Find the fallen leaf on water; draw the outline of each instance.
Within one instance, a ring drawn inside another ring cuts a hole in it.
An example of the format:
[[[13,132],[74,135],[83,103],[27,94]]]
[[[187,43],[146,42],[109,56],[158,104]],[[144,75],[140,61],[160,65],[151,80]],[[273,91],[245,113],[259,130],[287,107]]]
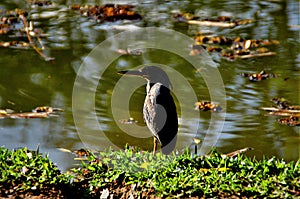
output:
[[[281,118],[277,121],[281,124],[284,124],[290,126],[300,126],[300,117],[298,116],[293,116],[293,115],[287,118]]]
[[[269,111],[268,116],[279,116],[282,118],[278,119],[278,123],[283,124],[289,126],[300,126],[300,106],[296,105],[291,105],[283,98],[274,98],[271,100],[275,103],[276,107],[261,107],[262,110]]]
[[[111,22],[119,20],[125,20],[123,19],[130,20],[138,20],[142,19],[142,16],[136,12],[132,10],[135,6],[129,5],[124,5],[108,4],[103,6],[95,5],[81,5],[75,4],[71,6],[71,9],[75,10],[79,10],[82,16],[89,17],[95,20],[100,23],[105,22]]]
[[[279,76],[280,75],[273,74],[269,73],[271,74],[266,73],[263,69],[261,72],[256,74],[257,73],[252,74],[246,73],[241,73],[241,76],[246,77],[251,81],[255,82],[270,78],[274,78]]]
[[[196,102],[195,105],[196,106],[195,109],[198,110],[207,111],[209,110],[213,112],[218,112],[222,110],[222,108],[217,104],[207,101],[204,101],[200,102]]]
[[[59,111],[63,111],[63,110],[59,108],[55,108],[47,106],[42,106],[44,107],[38,107],[33,110],[31,111],[33,112],[15,113],[11,110],[8,111],[4,110],[0,110],[0,119],[7,118],[19,119],[20,118],[46,118],[52,115],[54,115],[52,114]]]

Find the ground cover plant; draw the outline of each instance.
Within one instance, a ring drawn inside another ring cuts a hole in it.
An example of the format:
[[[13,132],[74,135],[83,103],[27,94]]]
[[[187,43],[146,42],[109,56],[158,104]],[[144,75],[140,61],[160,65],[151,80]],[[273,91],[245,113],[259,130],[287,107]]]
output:
[[[181,155],[175,154],[166,156],[159,153],[154,156],[149,152],[141,151],[135,148],[128,147],[125,151],[111,151],[92,153],[82,164],[81,168],[74,168],[62,174],[57,167],[50,161],[48,157],[27,149],[20,149],[11,151],[4,148],[0,148],[1,167],[0,192],[0,197],[30,197],[37,196],[45,198],[66,198],[70,197],[77,198],[130,198],[204,198],[218,197],[225,198],[231,197],[246,198],[264,197],[269,198],[293,198],[300,197],[300,168],[299,161],[287,163],[274,157],[259,160],[251,159],[242,154],[235,157],[224,157],[214,149],[209,156],[192,156],[188,150]]]
[[[25,148],[15,150],[11,151],[0,146],[0,171],[1,175],[0,180],[0,198],[13,197],[27,198],[33,195],[37,195],[46,197],[54,195],[61,196],[61,192],[59,188],[64,182],[69,182],[65,180],[58,168],[49,160],[47,156],[42,155],[37,152],[39,151],[31,151]]]

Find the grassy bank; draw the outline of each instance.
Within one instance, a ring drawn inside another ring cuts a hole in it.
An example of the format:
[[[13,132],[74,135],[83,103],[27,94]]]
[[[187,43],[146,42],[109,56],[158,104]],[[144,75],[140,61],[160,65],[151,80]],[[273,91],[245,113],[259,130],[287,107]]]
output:
[[[150,153],[129,148],[124,151],[110,151],[97,153],[89,156],[87,161],[82,162],[81,168],[75,168],[65,173],[61,173],[57,167],[46,156],[27,149],[20,149],[12,151],[0,147],[0,197],[31,197],[36,196],[48,198],[100,198],[98,197],[109,198],[112,194],[114,198],[164,198],[168,197],[189,198],[208,198],[212,197],[225,198],[229,197],[246,198],[257,197],[280,198],[293,198],[300,197],[300,161],[287,163],[274,157],[258,161],[247,157],[243,155],[232,158],[224,158],[218,152],[212,151],[208,157],[192,157],[187,151],[186,154],[165,156],[161,154],[154,156]]]

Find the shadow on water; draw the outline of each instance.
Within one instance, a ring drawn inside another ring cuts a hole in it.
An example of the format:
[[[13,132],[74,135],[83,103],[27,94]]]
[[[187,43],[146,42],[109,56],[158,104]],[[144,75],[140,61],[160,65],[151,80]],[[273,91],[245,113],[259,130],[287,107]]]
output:
[[[129,131],[131,127],[120,123],[120,119],[127,114],[122,105],[116,106],[117,115],[113,115],[111,104],[111,97],[120,78],[116,71],[133,68],[146,63],[158,62],[164,65],[170,66],[184,76],[195,92],[197,100],[210,100],[210,92],[204,80],[185,59],[171,53],[160,50],[149,50],[141,56],[124,55],[113,61],[104,72],[99,81],[91,71],[86,71],[87,79],[81,88],[89,90],[90,82],[96,83],[95,100],[95,113],[82,112],[87,130],[85,142],[81,140],[74,123],[72,107],[72,93],[75,80],[81,65],[92,50],[104,40],[127,29],[134,31],[140,27],[162,27],[175,30],[192,37],[198,32],[212,32],[217,35],[261,39],[277,39],[281,44],[272,48],[277,54],[276,56],[250,59],[231,62],[219,58],[216,54],[212,55],[224,82],[226,94],[226,117],[224,126],[216,145],[219,151],[226,153],[244,147],[252,147],[256,149],[247,154],[260,158],[274,155],[289,160],[299,159],[299,148],[300,140],[299,127],[291,127],[278,124],[276,117],[267,117],[260,107],[272,106],[271,98],[283,97],[293,104],[299,104],[300,55],[299,50],[299,1],[278,1],[280,2],[258,1],[173,1],[163,2],[149,1],[138,4],[138,11],[144,15],[143,20],[130,22],[126,21],[98,24],[71,11],[69,7],[72,3],[94,4],[94,1],[58,1],[58,7],[49,9],[31,8],[23,1],[1,1],[0,6],[1,10],[18,8],[29,9],[36,28],[40,28],[49,36],[41,39],[47,48],[46,53],[56,58],[54,62],[45,62],[32,50],[0,49],[0,109],[11,109],[17,112],[30,111],[36,107],[46,105],[65,109],[63,113],[57,117],[38,119],[0,119],[0,145],[10,148],[25,147],[35,149],[39,144],[41,152],[48,152],[50,157],[63,171],[74,164],[72,155],[59,152],[57,148],[77,149],[83,147],[93,148],[102,150],[111,146],[108,140],[118,147],[123,148],[126,143],[138,146],[146,150],[151,150],[153,140],[142,119],[142,109],[145,92],[143,80],[132,80],[134,85],[137,81],[141,85],[135,88],[129,102],[130,116],[139,122],[135,124],[143,130],[138,134],[126,135],[123,130]],[[194,102],[181,104],[176,100],[179,116],[181,141],[178,145],[180,149],[192,145],[195,135],[201,139],[205,136],[210,123],[212,113],[193,110]],[[226,29],[211,27],[203,27],[177,22],[172,17],[173,13],[179,10],[192,13],[202,17],[226,15],[243,19],[253,19],[254,23],[244,26]],[[243,72],[256,74],[262,70],[282,75],[276,78],[254,83],[239,75]],[[196,115],[185,122],[181,120],[180,110],[187,107]],[[104,134],[99,134],[99,126],[94,123],[92,118],[84,117],[87,115],[95,116]],[[186,92],[184,87],[173,85],[177,92]],[[91,103],[86,95],[81,99]],[[111,46],[123,46],[120,42]],[[90,61],[97,68],[97,62]],[[0,35],[1,40],[8,39]]]

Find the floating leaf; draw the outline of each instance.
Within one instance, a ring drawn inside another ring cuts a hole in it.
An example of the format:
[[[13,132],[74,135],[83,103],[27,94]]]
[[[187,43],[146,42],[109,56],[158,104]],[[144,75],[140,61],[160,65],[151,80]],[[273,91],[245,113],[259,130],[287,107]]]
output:
[[[257,74],[241,73],[241,76],[246,77],[251,81],[255,82],[270,78],[274,78],[279,76],[280,75],[272,74],[267,74],[263,69],[261,72]]]
[[[221,52],[221,56],[230,60],[234,60],[238,58],[243,59],[253,58],[258,57],[271,56],[276,54],[275,52],[271,52],[266,48],[262,48],[262,46],[273,45],[277,45],[280,43],[276,40],[265,40],[249,39],[245,39],[238,37],[232,39],[224,36],[210,36],[199,34],[195,39],[196,43],[193,47],[191,55],[196,55],[201,53],[201,49],[199,49],[198,45],[205,49],[209,52]],[[252,48],[259,48],[255,49]]]
[[[32,5],[42,7],[47,7],[57,5],[53,2],[48,0],[27,0],[29,4],[30,3]]]
[[[204,101],[200,102],[196,102],[195,105],[196,106],[195,109],[198,110],[207,111],[209,110],[213,112],[218,112],[222,110],[222,108],[217,104],[207,101]]]
[[[49,107],[48,106],[44,106],[42,107],[38,107],[31,112],[17,113],[12,112],[14,111],[5,112],[1,112],[6,114],[1,114],[0,112],[0,119],[5,118],[11,118],[15,119],[20,118],[46,118],[53,114],[54,113],[59,111],[63,111],[62,109]]]
[[[292,105],[294,106],[289,105],[289,103],[283,98],[273,98],[272,100],[276,105],[278,107],[263,107],[261,108],[262,110],[271,111],[267,114],[270,115],[275,116],[279,116],[283,117],[277,120],[280,124],[284,124],[290,126],[299,126],[300,124],[300,106]]]
[[[294,115],[291,116],[287,118],[281,118],[277,121],[281,124],[284,124],[290,126],[300,126],[300,116],[292,116]]]
[[[103,6],[95,5],[94,6],[88,5],[89,6],[75,4],[71,6],[71,9],[76,10],[80,10],[81,15],[95,19],[98,22],[112,22],[118,20],[125,20],[123,19],[132,20],[138,20],[142,18],[142,16],[134,11],[132,10],[135,6],[127,5],[122,5],[108,4]]]

